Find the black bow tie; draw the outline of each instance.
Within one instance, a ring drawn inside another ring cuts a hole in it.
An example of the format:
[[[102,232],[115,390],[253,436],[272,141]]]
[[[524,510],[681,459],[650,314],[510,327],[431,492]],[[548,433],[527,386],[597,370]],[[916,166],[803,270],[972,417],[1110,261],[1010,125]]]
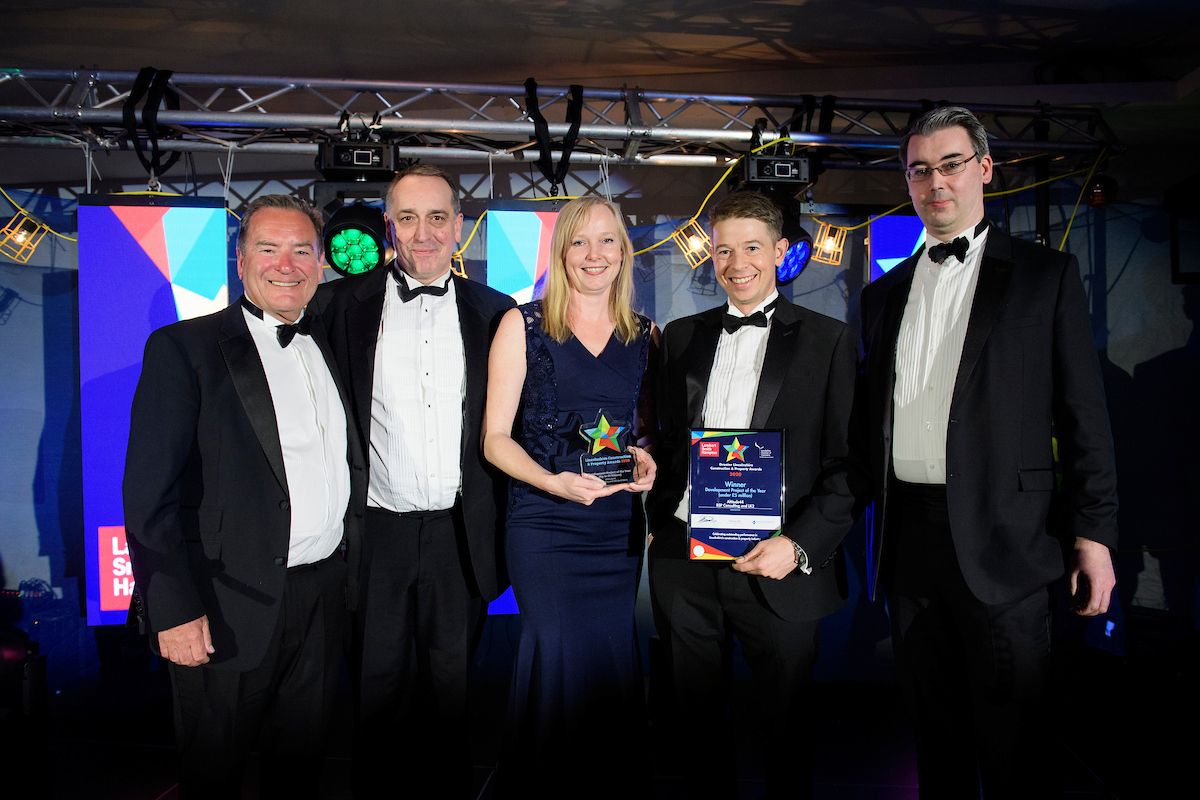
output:
[[[964,262],[966,253],[969,247],[969,240],[964,236],[960,236],[949,242],[933,246],[929,250],[929,256],[931,260],[938,264],[942,264],[948,256],[953,255],[957,257],[960,262]]]
[[[448,281],[441,286],[417,284],[415,288],[409,288],[406,275],[397,267],[393,266],[393,273],[396,279],[401,300],[406,303],[412,300],[419,295],[426,294],[437,297],[444,296],[448,290]]]
[[[307,336],[311,336],[311,317],[307,315],[300,319],[297,323],[288,324],[286,323],[278,325],[276,329],[277,339],[281,347],[286,348],[297,334]]]
[[[772,311],[778,303],[778,298],[762,310],[759,310],[748,316],[734,316],[727,311],[722,318],[722,326],[725,332],[732,334],[744,326],[767,327],[769,321],[766,312]]]
[[[276,326],[277,341],[281,347],[286,348],[297,334],[307,336],[311,335],[311,318],[308,314],[295,323],[283,323]],[[260,319],[264,319],[264,312],[250,301],[244,295],[240,298],[242,307]]]

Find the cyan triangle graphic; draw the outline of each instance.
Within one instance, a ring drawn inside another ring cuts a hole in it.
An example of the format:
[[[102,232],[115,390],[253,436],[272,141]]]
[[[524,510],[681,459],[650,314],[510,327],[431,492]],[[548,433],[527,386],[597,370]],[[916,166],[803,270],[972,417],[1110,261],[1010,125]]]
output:
[[[527,289],[533,284],[542,225],[541,221],[536,213],[518,211],[493,211],[488,214],[488,276],[490,286],[506,294],[510,294]]]
[[[898,258],[892,258],[876,259],[876,263],[880,268],[883,273],[887,273],[893,268],[904,261],[918,250],[924,241],[925,237],[925,230],[922,228],[919,232],[911,249],[908,255]]]
[[[538,253],[542,231],[542,222],[538,213],[518,212],[501,212],[500,223],[527,277],[527,285],[532,282],[536,274]]]
[[[205,298],[214,299],[227,280],[226,228],[224,224],[225,210],[221,209],[202,209],[180,208],[169,211],[164,218],[164,222],[173,283]]]

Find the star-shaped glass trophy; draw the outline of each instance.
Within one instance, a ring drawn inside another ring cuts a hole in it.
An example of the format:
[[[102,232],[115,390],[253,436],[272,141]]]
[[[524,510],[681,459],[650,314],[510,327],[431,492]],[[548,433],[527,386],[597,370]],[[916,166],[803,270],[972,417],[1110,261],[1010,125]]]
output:
[[[632,429],[628,422],[608,419],[605,412],[601,409],[593,426],[582,425],[579,429],[580,435],[589,443],[586,452],[580,456],[580,473],[597,476],[608,485],[635,482],[637,474],[637,458],[629,448],[628,440]]]

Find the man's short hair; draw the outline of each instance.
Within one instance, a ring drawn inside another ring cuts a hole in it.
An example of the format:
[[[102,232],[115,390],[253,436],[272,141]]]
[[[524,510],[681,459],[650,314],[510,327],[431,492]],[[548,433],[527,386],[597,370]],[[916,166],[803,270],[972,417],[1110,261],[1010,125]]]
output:
[[[391,218],[393,188],[404,178],[410,176],[438,177],[445,180],[450,189],[453,215],[457,216],[460,212],[460,204],[457,186],[451,176],[443,170],[436,166],[428,164],[416,164],[398,173],[392,180],[387,189],[385,197],[385,212],[388,218]]]
[[[908,144],[913,135],[928,136],[939,131],[956,126],[965,129],[971,141],[975,155],[980,159],[989,154],[989,149],[987,131],[975,115],[966,108],[955,106],[947,106],[930,110],[910,126],[902,136],[899,147],[900,160],[902,169],[907,168],[907,154]]]
[[[710,230],[720,222],[730,219],[755,219],[765,223],[773,237],[772,244],[782,238],[783,217],[781,209],[774,201],[759,192],[744,190],[732,193],[719,202],[709,213]]]
[[[237,239],[237,251],[244,255],[247,238],[251,220],[258,211],[265,209],[275,209],[297,211],[306,215],[313,224],[315,231],[315,242],[321,243],[324,224],[324,220],[321,214],[314,206],[307,202],[289,195],[274,194],[257,197],[249,204],[243,214]]]

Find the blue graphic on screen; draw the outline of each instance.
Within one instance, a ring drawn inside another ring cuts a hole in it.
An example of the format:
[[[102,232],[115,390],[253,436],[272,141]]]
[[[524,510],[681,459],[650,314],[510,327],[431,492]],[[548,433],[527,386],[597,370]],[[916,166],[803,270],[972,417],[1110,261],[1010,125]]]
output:
[[[126,551],[121,489],[132,399],[141,370],[144,345],[150,333],[161,326],[224,308],[228,302],[226,215],[223,200],[204,198],[84,197],[78,208],[80,384],[86,574],[86,608],[88,625],[125,623],[134,580]]]
[[[889,215],[876,218],[870,223],[869,234],[869,253],[872,281],[877,279],[917,251],[924,240],[925,231],[920,219],[914,215]]]

